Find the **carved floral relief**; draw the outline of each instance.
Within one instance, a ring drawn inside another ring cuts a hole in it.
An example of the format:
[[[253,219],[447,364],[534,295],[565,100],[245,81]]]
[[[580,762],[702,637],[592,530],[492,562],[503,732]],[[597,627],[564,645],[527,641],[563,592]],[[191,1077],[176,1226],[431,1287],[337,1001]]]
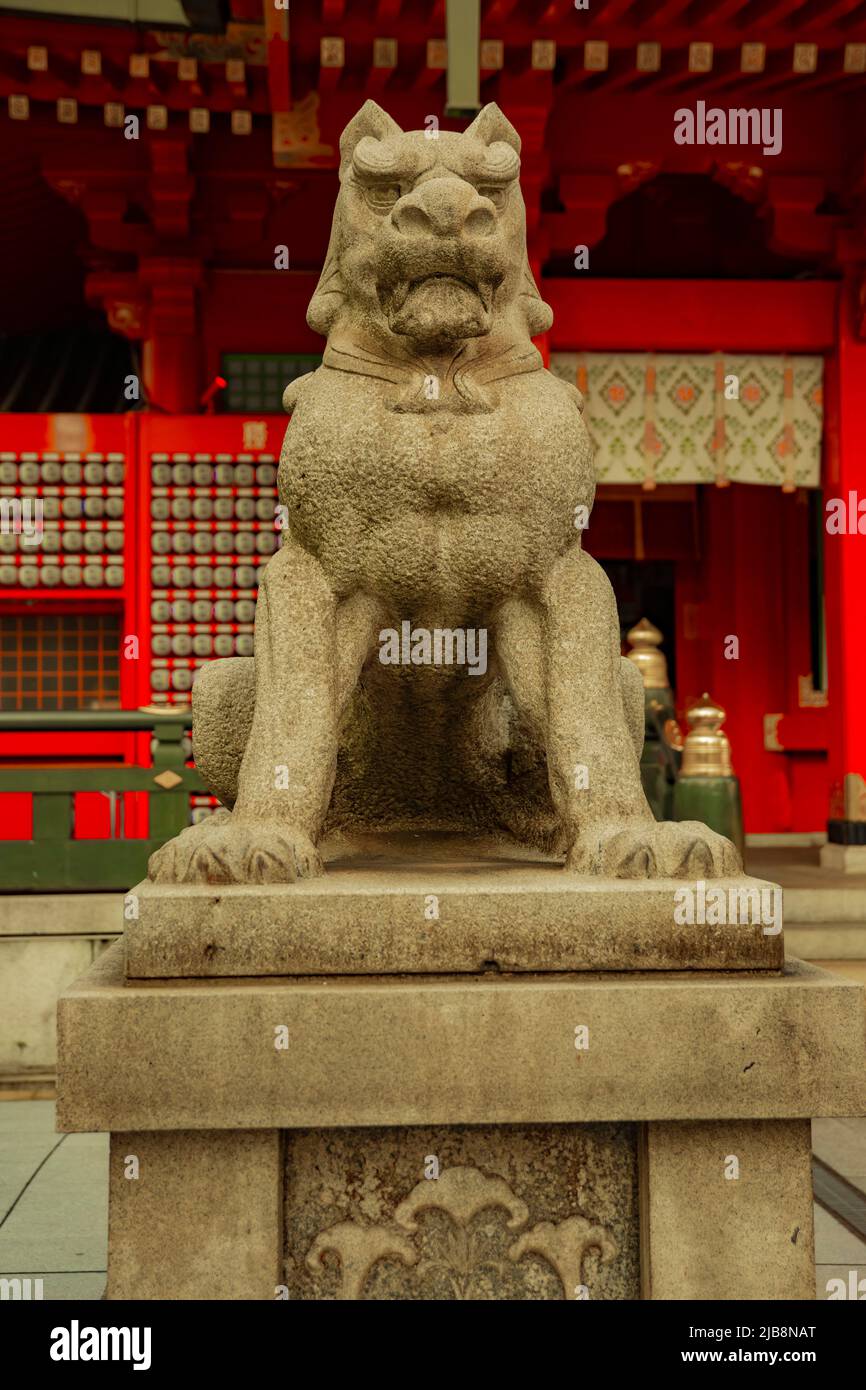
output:
[[[390,1222],[366,1225],[354,1220],[341,1221],[318,1234],[306,1255],[306,1267],[314,1276],[321,1275],[325,1261],[336,1256],[340,1269],[339,1299],[363,1299],[366,1284],[381,1261],[395,1262],[413,1271],[412,1285],[417,1297],[475,1300],[499,1297],[504,1284],[514,1287],[516,1273],[523,1297],[539,1297],[533,1266],[540,1262],[557,1277],[563,1298],[585,1297],[584,1260],[593,1249],[604,1264],[614,1259],[619,1249],[608,1229],[576,1213],[557,1223],[546,1221],[529,1226],[529,1209],[503,1178],[486,1176],[475,1167],[457,1166],[445,1169],[435,1181],[421,1180],[398,1206]]]

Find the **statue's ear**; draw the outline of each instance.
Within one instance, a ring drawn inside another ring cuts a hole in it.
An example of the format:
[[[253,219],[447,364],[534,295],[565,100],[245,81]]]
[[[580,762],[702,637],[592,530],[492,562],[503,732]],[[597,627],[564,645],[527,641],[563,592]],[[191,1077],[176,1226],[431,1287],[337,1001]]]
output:
[[[375,102],[368,99],[344,129],[340,139],[341,173],[349,162],[356,146],[362,138],[369,137],[380,141],[403,133],[400,127],[390,115]]]
[[[553,322],[553,313],[549,306],[542,298],[538,290],[527,255],[524,264],[523,280],[519,294],[519,301],[530,337],[535,337],[549,330]]]
[[[511,122],[507,119],[496,103],[488,103],[481,110],[464,133],[488,145],[497,142],[503,142],[511,146],[519,156],[521,149],[521,139]]]

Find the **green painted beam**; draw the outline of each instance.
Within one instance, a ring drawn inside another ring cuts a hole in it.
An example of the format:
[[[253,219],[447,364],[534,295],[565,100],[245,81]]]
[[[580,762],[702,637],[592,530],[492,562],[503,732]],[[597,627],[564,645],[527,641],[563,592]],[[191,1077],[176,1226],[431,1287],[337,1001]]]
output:
[[[94,19],[142,25],[155,25],[182,28],[189,28],[189,21],[180,0],[0,0],[0,12],[7,10],[19,13],[23,11],[35,15],[47,15],[75,20]]]
[[[0,842],[0,892],[49,892],[106,890],[125,891],[146,877],[148,857],[164,842],[158,839],[120,840],[46,840]]]
[[[32,822],[33,838],[37,842],[66,840],[70,838],[72,830],[72,794],[55,795],[38,792],[33,795]]]
[[[191,710],[187,707],[166,714],[140,710],[95,712],[74,710],[10,711],[0,712],[0,732],[10,732],[135,731],[154,730],[158,736],[172,741],[182,736],[184,731],[191,726]],[[174,735],[177,728],[181,734]]]
[[[198,772],[181,765],[173,765],[169,768],[181,781],[166,789],[154,783],[154,777],[159,774],[151,767],[115,766],[106,767],[0,767],[0,792],[27,792],[35,795],[48,794],[58,795],[70,793],[94,791],[128,791],[147,792],[157,798],[182,791],[201,793],[208,791]]]

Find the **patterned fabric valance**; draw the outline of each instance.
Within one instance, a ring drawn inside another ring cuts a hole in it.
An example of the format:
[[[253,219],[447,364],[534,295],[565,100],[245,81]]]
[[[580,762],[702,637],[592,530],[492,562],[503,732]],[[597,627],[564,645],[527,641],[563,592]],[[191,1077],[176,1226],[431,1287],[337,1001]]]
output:
[[[585,417],[595,446],[595,465],[599,482],[645,485],[679,482],[725,484],[729,482],[781,485],[785,491],[820,485],[823,364],[822,357],[721,354],[660,354],[552,353],[550,371],[579,387],[586,399]]]

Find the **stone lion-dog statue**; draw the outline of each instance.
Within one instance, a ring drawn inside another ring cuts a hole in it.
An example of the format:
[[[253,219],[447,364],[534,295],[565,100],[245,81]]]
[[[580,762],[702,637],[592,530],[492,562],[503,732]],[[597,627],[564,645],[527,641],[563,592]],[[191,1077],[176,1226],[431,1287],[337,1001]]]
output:
[[[735,847],[701,823],[656,823],[645,798],[638,769],[645,719],[640,674],[621,656],[616,600],[605,572],[582,548],[578,516],[588,517],[594,494],[592,454],[579,391],[547,372],[531,339],[553,322],[529,269],[520,173],[520,137],[496,105],[487,105],[463,133],[404,132],[377,104],[367,100],[341,136],[340,187],[326,262],[308,311],[308,323],[328,339],[321,367],[290,384],[283,401],[290,413],[277,479],[284,539],[264,571],[255,612],[255,657],[216,660],[202,667],[193,686],[193,746],[198,769],[224,808],[163,846],[149,860],[152,880],[179,883],[287,883],[324,873],[319,844],[331,833],[438,832],[501,839],[564,857],[566,872],[628,878],[721,876],[741,870]],[[414,638],[434,630],[490,634],[487,670],[430,660]],[[414,639],[410,660],[383,662],[382,638],[409,625]]]

